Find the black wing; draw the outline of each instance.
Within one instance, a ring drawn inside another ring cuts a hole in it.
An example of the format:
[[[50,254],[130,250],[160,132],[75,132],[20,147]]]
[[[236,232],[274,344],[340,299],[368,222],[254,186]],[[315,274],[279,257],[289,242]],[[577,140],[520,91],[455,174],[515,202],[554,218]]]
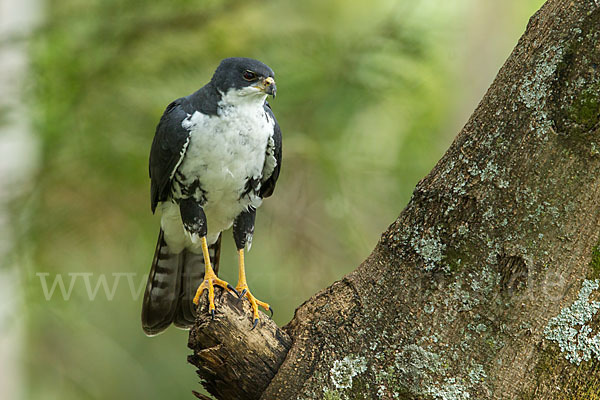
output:
[[[268,157],[272,154],[275,158],[276,164],[270,176],[266,177],[267,179],[263,181],[260,190],[260,197],[265,198],[271,196],[274,190],[277,180],[279,176],[282,158],[282,134],[280,128],[268,102],[265,102],[264,108],[267,113],[274,121],[273,146],[267,146],[267,152],[266,157]]]
[[[151,181],[151,207],[153,214],[158,203],[167,200],[170,192],[171,184],[171,180],[175,171],[183,159],[190,137],[190,132],[186,129],[182,127],[182,121],[190,115],[184,110],[185,97],[170,103],[163,114],[157,127],[151,149],[149,163],[149,170]]]

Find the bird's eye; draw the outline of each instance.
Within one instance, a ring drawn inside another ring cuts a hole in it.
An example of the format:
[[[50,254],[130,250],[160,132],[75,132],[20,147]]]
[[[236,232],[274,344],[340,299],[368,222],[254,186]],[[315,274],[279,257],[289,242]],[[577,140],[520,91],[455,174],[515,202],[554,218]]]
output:
[[[243,78],[248,81],[251,81],[256,79],[256,73],[252,72],[253,71],[246,70],[243,74]]]

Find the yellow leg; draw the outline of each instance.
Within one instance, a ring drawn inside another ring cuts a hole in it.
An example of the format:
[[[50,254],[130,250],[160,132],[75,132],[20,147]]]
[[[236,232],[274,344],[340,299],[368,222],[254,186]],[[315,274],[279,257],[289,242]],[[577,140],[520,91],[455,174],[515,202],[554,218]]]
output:
[[[255,328],[258,322],[259,318],[258,310],[258,306],[260,306],[267,310],[271,312],[271,316],[273,312],[271,308],[268,303],[263,302],[257,299],[253,296],[249,290],[246,280],[244,258],[244,248],[238,250],[239,262],[239,276],[237,285],[236,290],[240,293],[240,297],[246,297],[250,301],[253,313],[253,329]]]
[[[218,278],[215,273],[211,265],[206,237],[202,237],[201,240],[202,249],[205,263],[205,268],[204,279],[197,290],[193,302],[194,304],[198,305],[200,297],[206,288],[208,289],[209,311],[214,317],[215,313],[214,294],[214,285],[219,286],[226,290],[236,290],[228,283]]]

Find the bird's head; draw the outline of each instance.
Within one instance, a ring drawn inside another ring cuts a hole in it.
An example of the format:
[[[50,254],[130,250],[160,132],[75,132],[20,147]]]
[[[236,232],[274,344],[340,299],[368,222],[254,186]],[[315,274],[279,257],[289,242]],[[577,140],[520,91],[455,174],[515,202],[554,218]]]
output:
[[[262,104],[268,95],[276,96],[276,85],[274,79],[274,73],[271,68],[259,61],[248,58],[225,58],[220,64],[216,70],[211,80],[213,84],[223,95],[239,101],[260,101]]]

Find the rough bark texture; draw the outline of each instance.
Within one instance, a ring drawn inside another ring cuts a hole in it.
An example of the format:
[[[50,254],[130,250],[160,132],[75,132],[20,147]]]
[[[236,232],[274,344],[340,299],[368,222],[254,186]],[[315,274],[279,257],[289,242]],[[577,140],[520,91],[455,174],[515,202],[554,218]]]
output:
[[[284,332],[269,318],[263,315],[257,328],[252,329],[252,315],[248,301],[241,301],[232,295],[216,295],[215,302],[218,311],[213,321],[209,313],[199,313],[195,326],[190,332],[189,347],[194,350],[194,354],[188,357],[188,361],[198,368],[197,372],[207,390],[220,399],[258,399],[281,365],[291,345],[291,338]]]
[[[294,318],[284,329],[294,341],[286,358],[261,399],[369,399],[380,398],[421,399],[600,399],[600,289],[600,252],[597,247],[600,229],[600,7],[592,0],[550,0],[531,19],[526,31],[469,121],[431,173],[418,184],[407,207],[385,233],[370,257],[356,270],[299,307]]]

